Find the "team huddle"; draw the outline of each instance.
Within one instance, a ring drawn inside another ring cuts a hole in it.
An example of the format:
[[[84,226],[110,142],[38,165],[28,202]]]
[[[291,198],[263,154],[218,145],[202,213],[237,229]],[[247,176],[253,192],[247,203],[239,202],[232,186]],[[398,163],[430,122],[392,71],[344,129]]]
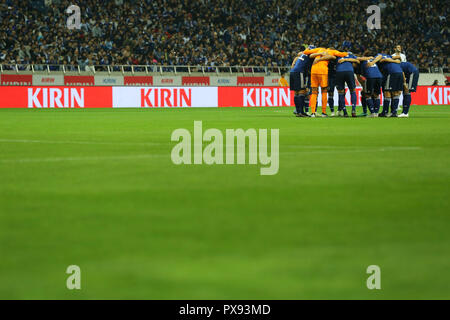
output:
[[[332,116],[339,116],[348,117],[345,101],[345,86],[349,88],[352,108],[352,117],[356,117],[356,109],[357,101],[355,76],[363,87],[361,94],[361,102],[363,109],[362,116],[379,117],[408,117],[411,103],[411,92],[416,92],[419,76],[418,68],[406,61],[405,55],[401,53],[401,46],[396,46],[394,55],[379,53],[373,56],[357,56],[349,52],[341,52],[332,48],[317,48],[311,45],[306,49],[299,53],[292,63],[290,74],[290,89],[295,92],[294,100],[295,108],[294,114],[298,117],[317,117],[316,111],[319,91],[321,87],[322,117],[327,117],[326,109],[328,104]],[[337,114],[334,109],[334,91],[337,87],[339,100]],[[397,115],[400,97],[403,92],[403,107],[401,115]],[[381,104],[380,100],[381,90],[383,90],[383,98],[382,111],[380,112]],[[312,110],[309,115],[309,106]]]

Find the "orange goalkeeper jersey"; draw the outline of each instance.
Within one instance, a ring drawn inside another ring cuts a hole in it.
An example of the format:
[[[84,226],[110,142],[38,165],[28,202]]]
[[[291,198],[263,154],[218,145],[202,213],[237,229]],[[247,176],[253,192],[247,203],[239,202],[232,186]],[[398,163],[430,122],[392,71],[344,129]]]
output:
[[[287,81],[284,77],[283,77],[279,79],[278,82],[279,86],[284,87],[290,86],[289,85]]]
[[[335,50],[330,50],[323,48],[317,48],[313,49],[308,49],[304,51],[304,54],[308,55],[316,53],[320,53],[325,52],[330,55],[332,55],[338,57],[344,57],[348,55],[348,52],[342,52]],[[322,74],[327,75],[328,73],[328,66],[329,62],[328,60],[324,60],[312,65],[311,72],[311,74]]]

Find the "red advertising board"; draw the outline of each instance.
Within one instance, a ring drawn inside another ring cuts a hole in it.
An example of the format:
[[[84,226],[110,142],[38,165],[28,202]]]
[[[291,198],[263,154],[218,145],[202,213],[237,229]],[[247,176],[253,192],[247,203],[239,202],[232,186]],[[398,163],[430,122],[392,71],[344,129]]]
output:
[[[95,77],[93,76],[64,76],[64,85],[69,86],[87,86],[91,85],[94,86],[95,84]]]
[[[237,79],[237,85],[240,86],[264,86],[264,77],[250,77],[252,76],[246,77],[242,76],[238,76]]]
[[[196,85],[209,86],[210,84],[210,77],[191,77],[185,76],[187,77],[182,77],[182,85]]]
[[[0,108],[98,108],[151,107],[260,107],[283,106],[293,106],[293,93],[287,87],[209,87],[157,87],[145,86],[139,87],[129,86],[21,86],[0,86]],[[420,86],[412,96],[412,104],[417,105],[450,105],[450,86]],[[361,88],[357,88],[358,102]],[[335,102],[337,98],[335,91]]]
[[[450,86],[417,86],[417,92],[411,94],[412,96],[412,105],[446,105],[450,104]]]
[[[43,87],[35,86],[31,87],[11,86],[0,86],[0,108],[108,108],[112,107],[112,87],[64,87],[60,86],[56,87]]]
[[[29,86],[33,84],[33,76],[31,75],[16,75],[2,74],[1,77],[1,85],[13,85],[17,86],[18,85],[25,85]]]
[[[153,76],[124,76],[124,85],[128,85],[147,86],[153,86]]]

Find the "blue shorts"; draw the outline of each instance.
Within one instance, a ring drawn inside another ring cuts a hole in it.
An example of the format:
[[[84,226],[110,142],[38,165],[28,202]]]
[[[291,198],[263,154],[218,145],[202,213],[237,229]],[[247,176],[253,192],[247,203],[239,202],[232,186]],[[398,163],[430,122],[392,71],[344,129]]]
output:
[[[385,85],[384,83],[383,90],[386,91],[403,91],[403,73],[393,73],[387,75]]]
[[[418,83],[419,76],[419,72],[414,72],[416,73],[409,74],[406,78],[406,83],[409,92],[416,92]]]
[[[338,90],[344,90],[345,88],[345,84],[347,84],[347,86],[350,90],[354,90],[356,87],[355,81],[354,72],[350,71],[346,71],[342,72],[337,72],[336,75],[336,86]]]
[[[382,78],[367,78],[364,84],[364,88],[363,88],[365,93],[370,95],[372,96],[376,95],[380,95],[381,92]]]
[[[308,87],[309,79],[308,75],[302,72],[290,72],[290,90],[295,91],[299,91],[307,88]]]

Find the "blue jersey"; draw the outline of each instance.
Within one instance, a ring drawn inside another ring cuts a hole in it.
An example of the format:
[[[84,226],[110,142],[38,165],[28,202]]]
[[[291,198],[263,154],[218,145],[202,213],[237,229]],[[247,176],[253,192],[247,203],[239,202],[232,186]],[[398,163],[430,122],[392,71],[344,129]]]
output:
[[[337,63],[336,72],[354,72],[354,70],[352,62],[347,62],[339,63],[339,60],[349,58],[356,59],[357,57],[352,54],[349,54],[345,57],[337,57],[336,61]]]
[[[381,63],[381,67],[383,72],[387,74],[401,73],[403,72],[401,67],[399,63],[383,62],[385,63]],[[388,58],[392,59],[392,56],[384,54],[378,54],[377,56],[381,55],[383,59],[387,59]]]
[[[373,58],[372,60],[366,61],[361,61],[361,67],[362,75],[367,78],[370,79],[377,78],[381,78],[383,77],[376,63],[372,67],[368,67],[367,64],[369,62],[373,61]]]
[[[296,72],[309,73],[313,61],[308,55],[302,54],[296,61],[294,67],[289,71],[292,72]]]
[[[400,64],[403,72],[404,72],[405,76],[408,76],[414,73],[417,73],[418,71],[418,70],[412,63],[408,62],[403,62]]]
[[[387,72],[385,68],[386,63],[382,62],[378,62],[377,64],[378,66],[380,71],[384,74],[388,73]],[[379,56],[383,57],[381,58],[383,59],[388,57],[388,56],[384,54],[378,53],[375,57],[375,58]],[[372,61],[371,59],[370,61]]]

